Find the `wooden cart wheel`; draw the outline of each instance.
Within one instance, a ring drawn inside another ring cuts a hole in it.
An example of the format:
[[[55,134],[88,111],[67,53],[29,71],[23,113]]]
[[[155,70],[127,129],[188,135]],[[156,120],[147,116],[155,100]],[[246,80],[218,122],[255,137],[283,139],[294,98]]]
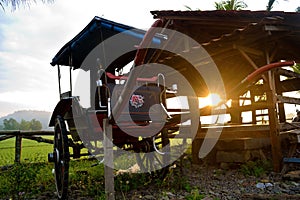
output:
[[[168,172],[169,170],[170,160],[170,156],[169,151],[170,153],[169,139],[167,135],[167,130],[163,130],[162,132],[155,137],[147,138],[140,141],[141,143],[141,147],[140,152],[136,154],[137,163],[139,166],[141,171],[150,173],[152,178],[164,178]]]
[[[55,126],[54,150],[53,154],[54,160],[55,180],[58,199],[67,199],[68,184],[69,166],[70,155],[69,151],[68,138],[68,134],[65,123],[62,117],[61,116],[57,116]]]

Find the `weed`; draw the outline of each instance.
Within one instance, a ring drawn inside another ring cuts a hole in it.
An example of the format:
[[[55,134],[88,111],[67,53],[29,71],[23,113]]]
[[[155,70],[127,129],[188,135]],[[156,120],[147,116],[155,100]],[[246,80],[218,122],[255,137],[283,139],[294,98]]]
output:
[[[1,173],[0,176],[0,185],[3,187],[0,187],[0,193],[3,197],[8,198],[8,197],[20,199],[18,198],[29,198],[38,193],[43,191],[47,189],[55,189],[49,186],[49,178],[51,174],[51,171],[49,167],[46,163],[34,163],[30,162],[26,163],[16,164],[10,169]],[[49,169],[48,170],[49,174],[47,174],[45,168]]]
[[[271,170],[271,165],[269,161],[265,161],[260,160],[256,161],[250,161],[242,165],[241,166],[240,170],[244,175],[248,176],[252,176],[259,177],[265,174]]]
[[[191,192],[191,194],[186,196],[185,199],[188,200],[200,200],[206,197],[206,195],[204,194],[200,194],[198,189],[193,189]]]
[[[128,191],[136,189],[148,183],[148,179],[146,174],[140,173],[142,174],[137,174],[126,173],[118,175],[115,179],[115,187],[116,191],[119,191],[127,193]]]

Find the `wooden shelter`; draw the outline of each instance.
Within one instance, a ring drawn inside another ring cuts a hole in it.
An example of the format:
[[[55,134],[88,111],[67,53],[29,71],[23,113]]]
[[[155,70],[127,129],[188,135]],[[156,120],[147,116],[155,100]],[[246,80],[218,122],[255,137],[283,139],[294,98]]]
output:
[[[280,140],[280,123],[286,122],[285,113],[283,103],[287,103],[300,104],[300,100],[295,98],[282,97],[282,93],[287,92],[300,90],[300,75],[282,68],[269,71],[261,76],[261,84],[254,84],[250,87],[244,88],[244,90],[236,92],[232,92],[232,88],[241,83],[243,79],[256,70],[267,64],[278,62],[284,60],[290,60],[299,63],[300,59],[299,49],[300,43],[300,13],[286,12],[246,11],[225,11],[221,10],[213,11],[177,11],[168,10],[164,11],[152,11],[154,18],[163,21],[167,28],[181,32],[191,37],[199,43],[209,54],[215,63],[219,70],[225,86],[227,98],[232,100],[232,105],[226,110],[231,116],[231,123],[236,124],[242,124],[241,112],[252,111],[252,124],[258,124],[257,117],[261,117],[263,114],[258,114],[257,110],[267,110],[267,115],[273,155],[274,169],[279,172],[282,159]],[[210,109],[202,109],[201,115],[209,115]],[[241,105],[241,100],[249,100],[248,105]],[[251,95],[244,96],[247,92]],[[237,131],[236,137],[240,137]]]
[[[300,13],[271,12],[261,11],[227,11],[220,10],[216,11],[152,11],[154,18],[158,18],[164,21],[170,21],[168,28],[176,30],[186,34],[193,38],[203,46],[213,59],[220,71],[227,91],[241,81],[241,78],[244,78],[256,69],[269,63],[276,62],[283,60],[292,60],[296,62],[300,62],[300,57],[298,50],[300,43],[299,27]],[[280,91],[292,90],[296,90],[300,88],[294,88],[282,89],[281,87]]]

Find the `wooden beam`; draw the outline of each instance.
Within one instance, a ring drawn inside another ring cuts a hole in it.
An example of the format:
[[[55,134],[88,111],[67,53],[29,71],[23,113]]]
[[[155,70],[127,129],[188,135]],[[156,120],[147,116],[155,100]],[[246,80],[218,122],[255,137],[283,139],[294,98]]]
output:
[[[282,75],[290,78],[300,78],[300,74],[296,73],[292,71],[280,68],[276,69],[275,68],[275,73],[280,74],[278,75]]]
[[[234,45],[234,48],[236,48],[244,52],[252,54],[258,56],[263,56],[264,52],[263,54],[263,51],[248,47],[239,45]]]
[[[8,135],[6,136],[2,136],[0,137],[0,141],[6,140],[11,138],[16,136]]]
[[[289,97],[278,95],[277,94],[277,98],[280,103],[284,103],[295,104],[300,105],[300,98]]]
[[[280,130],[282,131],[286,131],[296,129],[300,129],[300,122],[293,122],[291,123],[281,123],[280,126]]]
[[[215,109],[212,114],[212,108],[210,107],[205,107],[200,109],[200,115],[203,116],[208,116],[214,114],[214,115],[223,114],[230,114],[230,113],[238,111],[239,112],[243,112],[255,110],[261,110],[269,108],[267,102],[256,102],[255,104],[251,105],[240,106],[227,108],[228,109]]]
[[[41,135],[45,135],[54,136],[54,131],[25,131],[14,130],[10,131],[0,131],[0,135],[11,135],[15,136],[19,135],[26,136]]]
[[[23,138],[36,141],[39,142],[51,144],[55,143],[54,142],[53,140],[40,137],[41,136],[35,137],[37,136],[23,136]]]
[[[298,91],[300,90],[300,78],[295,78],[293,79],[289,79],[281,81],[278,88],[277,87],[277,91],[281,93],[285,92]]]
[[[256,70],[259,68],[253,60],[249,57],[247,53],[245,53],[245,51],[241,49],[238,49],[239,51],[245,59],[249,62],[252,67]],[[264,75],[262,75],[262,77],[265,81],[266,80],[266,76]]]

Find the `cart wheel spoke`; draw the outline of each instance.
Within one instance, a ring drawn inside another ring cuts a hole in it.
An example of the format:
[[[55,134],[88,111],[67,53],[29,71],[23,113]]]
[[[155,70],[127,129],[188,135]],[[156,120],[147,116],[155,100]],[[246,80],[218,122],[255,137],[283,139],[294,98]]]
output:
[[[162,138],[166,141],[168,141],[168,138],[163,138],[163,134],[160,134],[158,138],[156,138],[155,143],[153,143],[153,138],[146,138],[139,142],[141,142],[141,146],[149,146],[149,148],[142,148],[141,151],[143,152],[136,153],[137,162],[140,168],[143,172],[147,172],[150,173],[152,178],[165,178],[163,177],[167,174],[169,167],[166,161],[169,160],[165,157],[169,157],[168,152],[164,152],[167,154],[162,155],[155,151],[154,145],[156,145],[156,149],[160,149],[165,146],[162,143]],[[168,142],[164,144],[167,146]]]

